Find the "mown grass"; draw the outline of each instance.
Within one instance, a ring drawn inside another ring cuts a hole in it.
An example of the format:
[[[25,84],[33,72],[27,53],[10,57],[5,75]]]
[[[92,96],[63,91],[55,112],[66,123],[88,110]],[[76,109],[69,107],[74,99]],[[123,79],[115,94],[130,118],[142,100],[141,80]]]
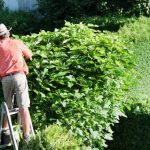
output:
[[[150,148],[150,142],[149,144],[150,138],[150,84],[150,18],[145,17],[141,17],[132,22],[130,22],[124,25],[118,32],[118,33],[123,40],[125,40],[129,47],[134,52],[136,67],[135,65],[136,75],[135,73],[136,80],[136,84],[132,86],[132,90],[129,94],[129,96],[133,98],[133,102],[130,104],[132,105],[131,110],[127,110],[127,118],[121,118],[119,124],[117,124],[113,127],[114,133],[114,140],[110,142],[108,142],[109,146],[107,149],[110,150],[149,150]]]
[[[131,93],[130,92],[131,96],[135,96],[141,99],[149,98],[150,96],[150,55],[150,18],[145,17],[141,17],[134,21],[135,22],[125,24],[124,27],[121,28],[118,33],[122,39],[126,40],[129,47],[134,53],[135,55],[135,61],[136,65],[135,67],[137,80],[136,81],[136,86],[133,86],[133,89]]]

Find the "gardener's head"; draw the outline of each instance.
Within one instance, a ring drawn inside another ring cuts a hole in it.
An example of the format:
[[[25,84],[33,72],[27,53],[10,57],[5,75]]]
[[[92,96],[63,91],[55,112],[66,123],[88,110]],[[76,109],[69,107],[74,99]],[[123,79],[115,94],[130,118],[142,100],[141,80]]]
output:
[[[6,26],[4,24],[0,24],[0,39],[8,38],[10,35],[10,30],[8,30]]]

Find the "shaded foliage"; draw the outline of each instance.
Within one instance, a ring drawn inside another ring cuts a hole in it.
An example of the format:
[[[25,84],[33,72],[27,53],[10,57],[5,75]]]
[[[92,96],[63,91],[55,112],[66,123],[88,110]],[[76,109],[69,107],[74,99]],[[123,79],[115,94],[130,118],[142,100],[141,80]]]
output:
[[[81,1],[77,0],[38,0],[38,6],[39,4],[38,10],[39,14],[43,17],[42,21],[45,23],[51,24],[51,26],[60,27],[63,23],[64,25],[64,20],[70,21],[71,18],[75,18],[83,16],[106,16],[110,15],[115,14],[130,16],[137,16],[144,15],[149,16],[150,14],[150,1],[148,0],[111,0],[113,1],[107,0],[100,0],[102,1],[96,0],[85,0]]]
[[[117,124],[112,128],[114,132],[114,136],[113,134],[114,140],[110,142],[108,142],[109,147],[107,148],[110,150],[148,150],[150,147],[150,130],[149,126],[150,122],[150,115],[146,114],[135,114],[130,113],[128,116],[128,118],[121,118],[119,124]]]

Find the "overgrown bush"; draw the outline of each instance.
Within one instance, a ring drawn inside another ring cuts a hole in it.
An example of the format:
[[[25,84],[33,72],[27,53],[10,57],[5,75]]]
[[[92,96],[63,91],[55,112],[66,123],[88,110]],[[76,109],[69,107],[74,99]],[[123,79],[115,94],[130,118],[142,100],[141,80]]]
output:
[[[68,133],[66,129],[56,125],[52,125],[50,126],[49,126],[45,129],[40,132],[36,133],[36,136],[29,141],[28,145],[25,143],[24,143],[20,146],[21,150],[76,150],[82,148],[84,148],[80,140],[78,140],[74,137]]]
[[[122,103],[125,98],[124,96],[126,91],[131,83],[129,79],[130,79],[132,72],[132,55],[130,52],[118,38],[118,37],[111,34],[103,34],[83,24],[71,24],[67,22],[65,27],[59,30],[55,30],[55,32],[47,32],[43,31],[38,34],[34,34],[30,36],[21,37],[29,46],[33,51],[33,61],[29,63],[30,73],[28,78],[29,82],[31,100],[31,110],[33,117],[34,125],[37,127],[42,127],[53,122],[66,126],[74,135],[81,137],[85,144],[89,146],[101,149],[106,146],[105,141],[107,139],[112,139],[112,132],[110,125],[118,122],[120,116],[124,115],[122,111]]]

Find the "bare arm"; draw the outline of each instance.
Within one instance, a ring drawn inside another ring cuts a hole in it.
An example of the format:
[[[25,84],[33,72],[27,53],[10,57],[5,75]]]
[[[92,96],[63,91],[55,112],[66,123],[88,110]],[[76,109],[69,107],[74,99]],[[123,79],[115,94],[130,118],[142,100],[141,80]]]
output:
[[[28,59],[32,60],[32,51],[21,41],[20,40],[18,45],[21,50],[24,57]]]

